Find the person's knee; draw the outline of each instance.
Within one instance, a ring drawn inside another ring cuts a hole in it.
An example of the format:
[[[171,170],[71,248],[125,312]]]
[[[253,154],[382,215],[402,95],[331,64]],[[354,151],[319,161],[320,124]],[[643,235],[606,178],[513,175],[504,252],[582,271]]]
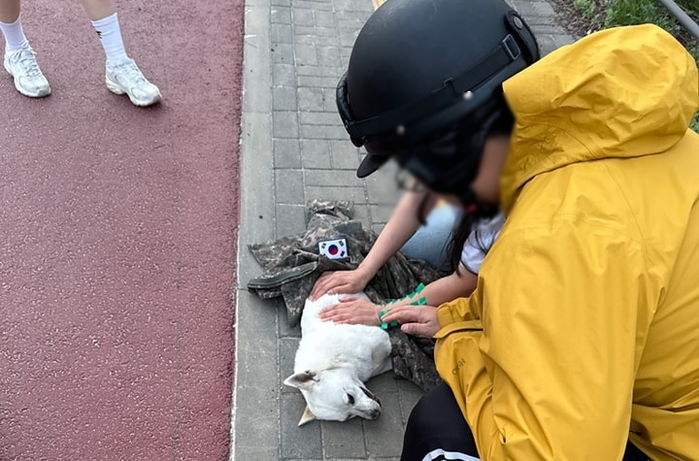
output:
[[[406,430],[417,436],[419,434],[428,434],[435,433],[437,430],[445,425],[445,421],[451,421],[451,425],[460,425],[467,426],[465,421],[449,387],[444,382],[432,391],[423,396],[413,409],[409,418]]]

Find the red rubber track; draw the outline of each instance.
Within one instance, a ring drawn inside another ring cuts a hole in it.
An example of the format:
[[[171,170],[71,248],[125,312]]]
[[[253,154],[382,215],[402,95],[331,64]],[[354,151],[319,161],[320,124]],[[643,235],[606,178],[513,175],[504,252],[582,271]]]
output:
[[[243,0],[184,0],[120,2],[120,20],[128,51],[165,96],[162,105],[146,109],[134,108],[124,96],[111,95],[104,86],[104,57],[95,32],[76,1],[24,0],[22,17],[26,32],[51,83],[54,95],[37,101],[18,95],[3,69],[0,81],[0,424],[0,460],[227,460],[232,377],[236,232],[238,221],[238,156],[243,28]]]

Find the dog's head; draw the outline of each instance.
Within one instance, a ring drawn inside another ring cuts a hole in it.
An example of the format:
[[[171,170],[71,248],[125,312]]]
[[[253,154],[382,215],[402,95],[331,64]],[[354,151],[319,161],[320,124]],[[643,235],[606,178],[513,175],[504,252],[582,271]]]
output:
[[[346,368],[333,368],[317,372],[307,371],[292,375],[284,381],[285,385],[297,388],[301,391],[306,401],[307,407],[299,422],[299,426],[315,419],[337,421],[345,421],[357,416],[367,419],[377,419],[381,412],[381,405],[379,399],[366,388],[363,383]]]

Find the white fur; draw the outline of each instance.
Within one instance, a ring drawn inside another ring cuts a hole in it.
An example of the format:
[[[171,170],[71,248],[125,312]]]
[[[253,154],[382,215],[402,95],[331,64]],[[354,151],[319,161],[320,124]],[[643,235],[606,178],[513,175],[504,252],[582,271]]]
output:
[[[365,387],[363,383],[372,377],[391,369],[390,355],[391,347],[388,335],[384,330],[375,326],[336,324],[322,321],[318,315],[321,310],[338,303],[339,299],[347,295],[331,295],[327,294],[315,301],[306,300],[301,322],[302,336],[295,358],[294,374],[285,380],[285,384],[300,389],[307,403],[307,408],[299,423],[301,425],[313,419],[344,421],[356,416],[374,420],[380,413],[380,403]],[[366,298],[364,293],[353,295]]]

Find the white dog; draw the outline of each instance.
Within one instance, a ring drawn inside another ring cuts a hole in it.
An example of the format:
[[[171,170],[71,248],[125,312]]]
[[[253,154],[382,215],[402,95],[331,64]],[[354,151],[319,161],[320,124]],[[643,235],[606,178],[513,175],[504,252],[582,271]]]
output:
[[[304,396],[307,406],[299,422],[299,426],[315,419],[324,420],[345,421],[356,416],[368,419],[376,419],[381,413],[380,400],[363,385],[370,378],[391,369],[390,353],[391,347],[387,332],[376,326],[338,324],[322,321],[318,315],[323,308],[337,304],[340,298],[348,295],[331,295],[327,294],[314,301],[306,300],[301,322],[302,336],[295,358],[294,374],[285,380],[284,384],[299,389]],[[364,293],[353,295],[366,298]]]

